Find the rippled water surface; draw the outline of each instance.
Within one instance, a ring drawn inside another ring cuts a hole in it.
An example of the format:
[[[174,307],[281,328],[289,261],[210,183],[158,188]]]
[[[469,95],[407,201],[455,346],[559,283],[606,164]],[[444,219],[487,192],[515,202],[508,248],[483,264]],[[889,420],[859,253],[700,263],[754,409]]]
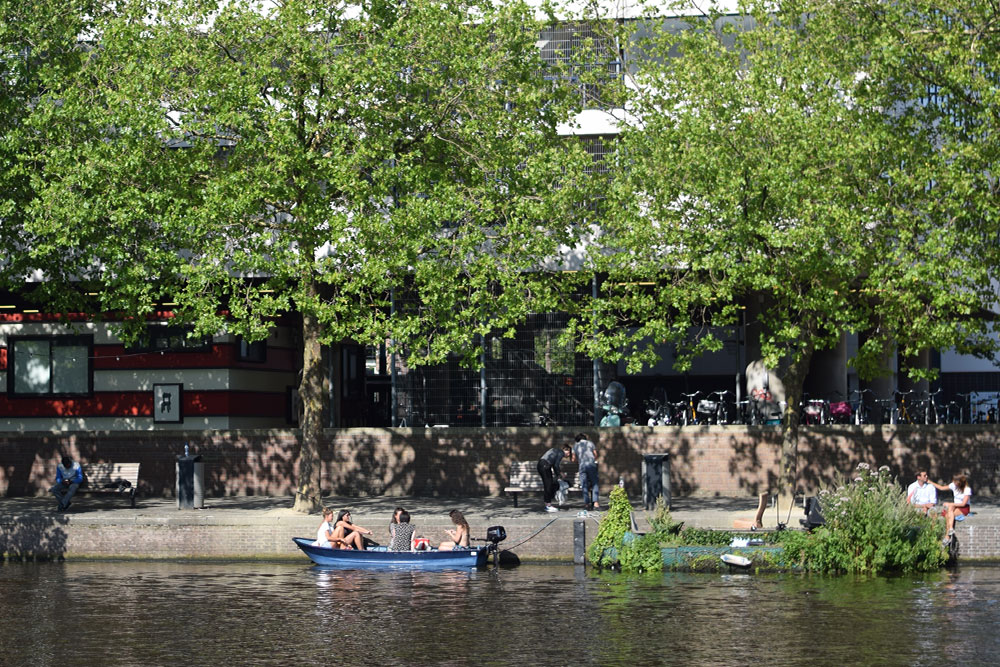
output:
[[[218,665],[365,664],[604,665],[610,664],[785,665],[905,665],[960,664],[966,667],[998,663],[1000,656],[1000,568],[978,566],[922,577],[878,578],[681,574],[630,577],[569,566],[524,565],[519,568],[465,572],[337,571],[304,564],[195,564],[134,562],[0,563],[0,665]]]

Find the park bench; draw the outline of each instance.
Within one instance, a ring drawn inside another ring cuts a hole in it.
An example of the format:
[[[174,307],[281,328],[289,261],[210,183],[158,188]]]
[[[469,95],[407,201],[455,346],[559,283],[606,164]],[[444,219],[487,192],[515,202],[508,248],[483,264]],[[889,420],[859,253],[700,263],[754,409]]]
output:
[[[135,497],[137,489],[140,464],[136,463],[95,463],[81,464],[84,481],[76,493],[103,494],[115,494],[125,496],[129,501],[131,507],[135,507]]]
[[[511,495],[514,500],[514,506],[518,508],[518,497],[520,493],[531,491],[544,491],[541,477],[537,470],[538,461],[516,461],[511,464],[508,486],[504,488],[504,492]],[[568,492],[583,492],[576,464],[563,463],[560,467],[563,473],[567,476],[567,481],[571,483]]]

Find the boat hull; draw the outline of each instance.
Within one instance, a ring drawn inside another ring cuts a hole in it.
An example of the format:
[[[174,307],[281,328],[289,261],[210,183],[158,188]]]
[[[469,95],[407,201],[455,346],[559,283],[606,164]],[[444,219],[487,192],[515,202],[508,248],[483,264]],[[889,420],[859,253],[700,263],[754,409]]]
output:
[[[445,569],[467,569],[486,566],[490,548],[486,546],[448,551],[429,550],[425,551],[390,551],[382,547],[365,550],[341,549],[315,546],[312,539],[295,537],[293,541],[313,562],[319,565],[348,568],[374,568]]]

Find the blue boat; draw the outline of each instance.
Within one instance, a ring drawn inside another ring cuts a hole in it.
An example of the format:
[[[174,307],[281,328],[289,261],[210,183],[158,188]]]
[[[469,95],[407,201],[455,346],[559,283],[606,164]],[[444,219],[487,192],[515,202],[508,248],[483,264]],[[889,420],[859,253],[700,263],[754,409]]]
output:
[[[444,551],[433,549],[421,551],[390,551],[384,545],[364,550],[345,549],[315,546],[312,539],[296,537],[292,540],[313,562],[319,565],[349,568],[370,568],[374,567],[389,568],[434,569],[467,569],[485,566],[490,553],[495,550],[495,545],[488,545]]]

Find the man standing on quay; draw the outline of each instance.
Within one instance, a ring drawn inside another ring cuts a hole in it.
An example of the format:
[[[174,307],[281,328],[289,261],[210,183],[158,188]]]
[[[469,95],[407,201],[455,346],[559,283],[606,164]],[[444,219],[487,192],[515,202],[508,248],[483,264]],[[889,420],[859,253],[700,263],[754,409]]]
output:
[[[583,492],[584,505],[586,509],[599,510],[599,491],[596,447],[594,443],[590,441],[585,433],[578,433],[575,437],[575,443],[573,447],[573,453],[579,464],[580,482]]]
[[[56,483],[50,488],[50,492],[55,496],[59,504],[58,511],[65,511],[70,505],[71,499],[83,481],[82,467],[69,456],[63,456],[60,463],[57,467]]]

